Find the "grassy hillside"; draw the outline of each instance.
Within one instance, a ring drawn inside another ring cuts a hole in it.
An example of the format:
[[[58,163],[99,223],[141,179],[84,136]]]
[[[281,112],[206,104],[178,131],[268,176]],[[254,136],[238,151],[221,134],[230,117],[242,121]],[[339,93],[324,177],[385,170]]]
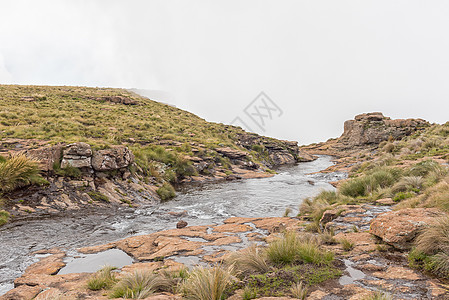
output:
[[[123,89],[101,88],[0,85],[0,139],[11,137],[29,139],[33,138],[61,142],[71,142],[80,141],[99,146],[121,144],[125,142],[134,141],[141,143],[152,143],[159,140],[168,139],[181,142],[194,141],[210,146],[221,144],[232,146],[236,133],[244,133],[240,128],[207,122],[197,116],[186,111],[147,99]],[[136,101],[139,105],[120,105],[103,99],[112,96],[122,96]]]

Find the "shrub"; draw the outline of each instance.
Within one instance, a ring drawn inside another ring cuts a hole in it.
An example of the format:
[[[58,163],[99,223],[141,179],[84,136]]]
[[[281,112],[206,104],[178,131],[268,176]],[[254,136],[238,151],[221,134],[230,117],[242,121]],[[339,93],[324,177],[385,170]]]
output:
[[[111,288],[117,281],[114,274],[111,272],[116,268],[111,266],[106,266],[101,269],[102,270],[97,271],[94,275],[90,277],[87,283],[88,288],[91,290],[98,290],[107,288]]]
[[[292,288],[291,286],[290,291],[294,297],[298,299],[305,300],[307,296],[307,287],[302,283],[304,282],[300,282],[292,285]]]
[[[225,290],[232,282],[232,268],[225,268],[218,266],[207,268],[199,266],[195,268],[189,273],[189,277],[185,280],[182,286],[183,295],[188,299],[199,300],[221,300]]]
[[[99,192],[95,191],[91,191],[86,193],[91,197],[91,199],[95,201],[99,201],[110,202],[109,198],[105,195]]]
[[[10,215],[7,211],[1,210],[0,211],[0,226],[4,225],[5,224],[9,221]]]
[[[39,171],[37,161],[32,160],[21,154],[11,156],[7,159],[0,162],[0,192],[9,192],[17,188],[32,184],[40,180]]]
[[[157,189],[157,193],[163,202],[170,199],[176,196],[176,193],[173,187],[173,186],[168,183],[164,183],[162,186]]]
[[[114,287],[110,297],[115,298],[121,298],[142,299],[146,298],[155,292],[160,288],[161,284],[161,280],[159,276],[148,271],[138,270],[132,274],[128,275],[120,280]]]
[[[227,259],[227,264],[234,265],[237,270],[243,273],[265,273],[270,271],[271,267],[267,263],[266,258],[266,254],[263,249],[258,248],[254,245],[234,253]]]

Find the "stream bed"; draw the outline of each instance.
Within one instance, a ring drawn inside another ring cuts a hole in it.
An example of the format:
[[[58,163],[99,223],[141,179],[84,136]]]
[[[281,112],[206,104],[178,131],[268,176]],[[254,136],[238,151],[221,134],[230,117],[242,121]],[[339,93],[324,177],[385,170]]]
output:
[[[136,208],[122,208],[108,211],[84,210],[57,217],[43,218],[13,222],[0,228],[0,296],[13,287],[13,280],[21,275],[30,264],[38,260],[38,256],[31,254],[35,251],[57,247],[70,251],[80,247],[102,244],[136,235],[147,234],[166,229],[175,228],[177,222],[182,219],[190,225],[203,225],[219,223],[230,217],[281,217],[287,208],[292,209],[292,215],[297,214],[299,205],[304,198],[314,196],[322,190],[330,190],[334,189],[328,182],[345,178],[344,173],[310,174],[324,169],[333,164],[330,156],[320,156],[316,161],[277,168],[278,174],[273,177],[267,178],[240,180],[184,186],[173,200],[154,206]]]

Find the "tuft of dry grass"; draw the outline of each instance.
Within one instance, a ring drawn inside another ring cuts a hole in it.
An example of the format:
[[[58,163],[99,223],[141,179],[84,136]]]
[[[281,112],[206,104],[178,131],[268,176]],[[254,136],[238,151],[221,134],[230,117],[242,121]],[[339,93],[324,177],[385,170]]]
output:
[[[343,250],[348,251],[352,250],[354,248],[355,244],[347,239],[345,238],[343,238],[339,240],[339,242],[341,245],[343,249]]]
[[[104,266],[101,270],[97,271],[94,275],[90,277],[87,283],[88,288],[91,290],[99,290],[109,288],[113,286],[117,281],[116,277],[115,276],[112,272],[115,268],[116,267],[108,266]]]
[[[30,159],[23,154],[18,154],[10,156],[7,160],[0,162],[0,192],[9,192],[17,188],[25,186],[31,184],[39,179],[39,170],[37,161]]]
[[[293,263],[297,261],[305,263],[312,263],[318,265],[329,264],[333,259],[333,253],[321,250],[319,244],[320,246],[319,238],[309,235],[299,236],[295,231],[285,232],[283,236],[275,240],[269,244],[266,251],[268,260],[272,262],[272,263],[284,265]]]
[[[253,245],[249,247],[234,253],[230,255],[226,262],[227,264],[235,266],[236,270],[243,273],[265,273],[271,270],[271,268],[267,262],[267,256],[265,250]]]
[[[293,284],[292,287],[291,286],[290,291],[293,296],[294,297],[298,299],[305,300],[307,296],[308,290],[306,286],[305,286],[303,282],[300,282]]]
[[[416,239],[416,246],[417,250],[422,252],[428,255],[433,255],[442,252],[449,254],[449,217],[435,219],[434,223],[427,227],[420,233]]]
[[[164,286],[165,283],[162,281],[159,275],[143,270],[137,270],[132,274],[128,275],[120,280],[114,287],[110,297],[115,298],[121,298],[142,299],[146,298],[154,293],[159,289]]]
[[[232,275],[233,270],[232,266],[227,268],[221,266],[217,266],[209,268],[198,266],[189,272],[188,278],[183,282],[182,287],[183,294],[187,299],[198,300],[221,300],[223,296],[225,289],[231,284],[233,276]]]

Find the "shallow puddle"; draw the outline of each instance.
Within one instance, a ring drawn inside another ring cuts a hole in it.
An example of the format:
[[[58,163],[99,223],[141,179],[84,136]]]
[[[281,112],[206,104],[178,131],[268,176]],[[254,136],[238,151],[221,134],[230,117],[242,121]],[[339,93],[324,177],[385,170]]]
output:
[[[66,266],[59,271],[58,274],[78,273],[87,272],[91,273],[95,272],[99,270],[103,267],[107,265],[119,268],[133,263],[133,259],[129,255],[122,251],[118,249],[111,249],[106,251],[94,254],[88,254],[78,258],[71,258],[71,260],[67,262]]]

